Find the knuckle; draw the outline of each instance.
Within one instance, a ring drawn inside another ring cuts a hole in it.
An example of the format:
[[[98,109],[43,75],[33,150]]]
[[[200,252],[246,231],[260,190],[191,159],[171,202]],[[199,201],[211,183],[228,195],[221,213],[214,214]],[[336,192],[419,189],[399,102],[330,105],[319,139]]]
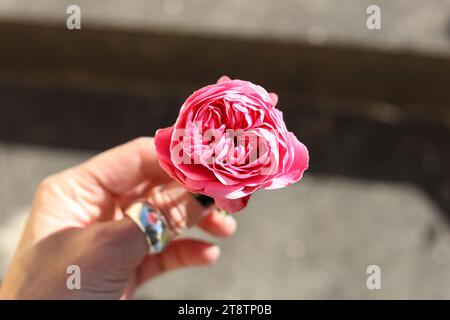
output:
[[[141,136],[141,137],[136,138],[131,142],[141,146],[147,146],[152,140],[152,138],[148,137]]]
[[[170,203],[167,207],[168,207],[168,209],[166,213],[166,218],[171,226],[172,226],[173,231],[177,234],[179,234],[188,229],[188,223],[186,213],[183,204],[179,203],[175,203],[171,200]]]
[[[55,188],[58,185],[54,176],[50,176],[48,177],[44,178],[38,185],[36,193],[39,195],[52,192]]]
[[[174,200],[170,194],[168,190],[161,186],[160,187],[154,188],[150,194],[149,200],[155,207],[158,210],[163,214],[167,221],[172,232],[176,235],[180,234],[188,228],[188,223],[187,218],[186,209],[183,203]]]

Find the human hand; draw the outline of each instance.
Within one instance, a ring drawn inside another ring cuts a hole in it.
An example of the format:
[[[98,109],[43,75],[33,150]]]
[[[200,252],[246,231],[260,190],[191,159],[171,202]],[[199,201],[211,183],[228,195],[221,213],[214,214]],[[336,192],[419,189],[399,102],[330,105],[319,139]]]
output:
[[[148,246],[142,232],[133,221],[124,214],[124,210],[135,200],[144,197],[163,212],[169,225],[176,225],[179,233],[196,224],[212,235],[225,237],[233,234],[237,226],[233,217],[220,214],[214,207],[205,209],[186,190],[170,179],[158,165],[152,138],[140,138],[101,154],[83,164],[45,179],[37,189],[31,213],[12,263],[0,290],[0,298],[7,299],[107,299],[130,298],[138,286],[162,273],[182,267],[212,264],[219,257],[220,251],[216,245],[193,239],[174,239],[164,252],[154,255],[148,255]],[[71,264],[81,268],[81,290],[69,290],[66,285],[68,275],[66,271]]]

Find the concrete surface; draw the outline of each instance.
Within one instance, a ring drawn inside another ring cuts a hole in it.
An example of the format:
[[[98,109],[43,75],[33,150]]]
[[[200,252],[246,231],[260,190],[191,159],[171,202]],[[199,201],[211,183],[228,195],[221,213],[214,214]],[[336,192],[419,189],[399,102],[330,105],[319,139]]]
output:
[[[156,0],[152,1],[140,0],[110,0],[106,2],[101,0],[33,0],[1,0],[0,5],[0,16],[5,19],[65,26],[66,8],[73,3],[79,5],[82,11],[82,28],[88,29],[92,26],[106,26],[119,29],[138,30],[154,30],[174,32],[183,34],[190,33],[217,36],[229,36],[241,38],[262,38],[306,42],[314,45],[335,44],[350,46],[359,46],[387,50],[400,50],[425,52],[448,56],[450,52],[449,39],[449,23],[450,1],[446,0],[423,1],[393,0],[343,0],[339,1],[327,0],[285,0],[281,1],[263,0],[235,0],[231,1],[209,0]],[[366,27],[366,8],[372,4],[380,5],[382,15],[382,31],[369,31]]]

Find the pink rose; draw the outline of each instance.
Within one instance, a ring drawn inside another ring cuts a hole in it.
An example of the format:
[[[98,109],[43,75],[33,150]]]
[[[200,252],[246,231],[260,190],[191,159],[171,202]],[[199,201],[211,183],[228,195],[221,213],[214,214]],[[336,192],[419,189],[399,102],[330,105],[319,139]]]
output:
[[[217,206],[230,212],[235,212],[245,207],[251,194],[260,189],[275,189],[285,187],[300,180],[304,171],[308,168],[309,157],[307,148],[286,128],[282,113],[275,107],[278,99],[276,94],[269,93],[263,88],[248,81],[231,80],[227,77],[222,77],[217,84],[207,86],[193,93],[184,103],[174,126],[156,131],[155,139],[156,149],[161,167],[172,177],[192,192],[204,194],[215,198]]]

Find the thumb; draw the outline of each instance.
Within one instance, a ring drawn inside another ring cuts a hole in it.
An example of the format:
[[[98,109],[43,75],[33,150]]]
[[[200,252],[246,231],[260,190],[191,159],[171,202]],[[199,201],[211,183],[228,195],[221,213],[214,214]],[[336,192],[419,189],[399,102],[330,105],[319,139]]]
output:
[[[133,220],[126,215],[122,220],[116,221],[110,221],[99,224],[100,225],[96,232],[97,232],[97,237],[103,245],[103,249],[110,253],[108,255],[111,260],[114,260],[109,262],[118,264],[131,269],[132,270],[139,265],[148,253],[148,245],[145,236]]]

